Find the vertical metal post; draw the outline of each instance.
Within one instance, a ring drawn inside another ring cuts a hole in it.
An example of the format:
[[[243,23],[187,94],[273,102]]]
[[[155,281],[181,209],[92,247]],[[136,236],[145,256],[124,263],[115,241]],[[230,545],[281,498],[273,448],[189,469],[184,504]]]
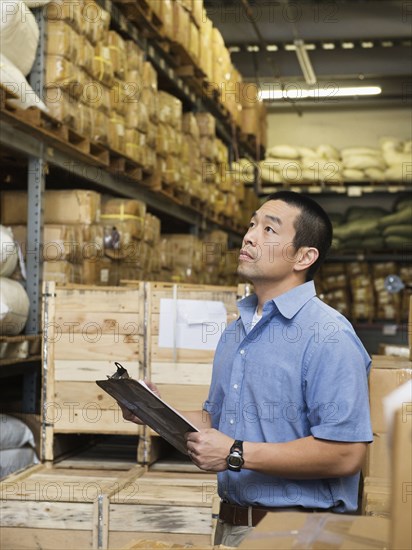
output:
[[[39,334],[41,330],[41,297],[42,275],[42,245],[43,223],[43,200],[45,188],[45,177],[46,169],[43,157],[43,144],[40,157],[29,157],[28,162],[27,190],[28,194],[26,266],[26,290],[29,297],[30,305],[29,315],[25,330],[25,334]],[[34,64],[30,76],[30,83],[33,89],[40,99],[43,99],[43,92],[45,80],[45,69],[47,42],[47,27],[43,9],[39,8],[32,11],[39,27],[39,41]],[[22,406],[23,412],[32,413],[36,412],[37,392],[39,377],[37,370],[33,370],[24,375],[22,391]]]
[[[28,164],[28,181],[27,244],[26,252],[27,262],[26,268],[27,274],[26,290],[30,301],[30,309],[28,321],[26,325],[26,334],[39,334],[41,322],[41,296],[42,274],[42,245],[43,223],[43,200],[45,188],[45,179],[46,167],[43,158],[43,145],[40,157],[29,157]],[[32,10],[39,28],[39,41],[35,61],[30,74],[30,84],[38,96],[42,99],[45,80],[45,70],[47,43],[47,22],[42,8]]]

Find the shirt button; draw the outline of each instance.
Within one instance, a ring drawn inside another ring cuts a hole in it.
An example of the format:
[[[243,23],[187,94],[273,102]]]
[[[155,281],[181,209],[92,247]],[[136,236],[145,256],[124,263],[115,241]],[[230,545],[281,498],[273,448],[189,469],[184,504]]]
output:
[[[232,419],[231,418],[229,422],[232,426],[234,424],[234,420]]]
[[[234,389],[238,389],[238,384],[234,384],[233,387]]]
[[[245,350],[243,348],[241,351],[240,349],[240,354],[243,355],[245,354]]]

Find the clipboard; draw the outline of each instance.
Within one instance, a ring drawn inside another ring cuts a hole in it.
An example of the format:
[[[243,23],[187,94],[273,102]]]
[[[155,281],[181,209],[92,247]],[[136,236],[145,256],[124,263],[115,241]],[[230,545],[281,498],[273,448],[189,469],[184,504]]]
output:
[[[188,455],[187,451],[185,437],[185,432],[195,432],[200,431],[182,415],[159,397],[141,380],[136,380],[129,377],[126,370],[119,363],[115,363],[117,367],[117,372],[106,380],[97,380],[96,384],[139,418],[162,437],[182,453]]]

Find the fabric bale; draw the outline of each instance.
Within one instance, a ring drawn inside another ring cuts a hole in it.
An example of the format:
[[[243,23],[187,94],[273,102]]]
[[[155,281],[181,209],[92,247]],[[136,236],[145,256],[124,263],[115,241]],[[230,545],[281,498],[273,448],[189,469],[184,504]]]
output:
[[[15,66],[22,72],[24,76],[27,76],[33,65],[35,58],[39,37],[39,28],[32,13],[23,0],[8,0],[0,2],[0,9],[1,13],[0,24],[0,50],[10,61]]]
[[[17,335],[22,331],[27,321],[29,310],[29,299],[25,290],[21,284],[5,277],[0,277],[0,334],[5,335]]]
[[[9,277],[14,271],[17,265],[18,259],[18,249],[13,236],[11,229],[0,225],[0,277]]]
[[[299,159],[300,155],[298,148],[288,145],[276,145],[267,150],[267,157],[276,158],[295,159]]]
[[[46,112],[48,111],[47,107],[35,93],[22,72],[2,53],[0,53],[0,83],[16,97],[7,100],[7,103],[14,107],[22,109],[26,109],[30,107],[36,107]]]

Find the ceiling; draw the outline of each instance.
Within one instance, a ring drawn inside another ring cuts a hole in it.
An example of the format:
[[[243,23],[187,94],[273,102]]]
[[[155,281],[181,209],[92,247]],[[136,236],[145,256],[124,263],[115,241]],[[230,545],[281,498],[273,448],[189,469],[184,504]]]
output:
[[[308,89],[294,47],[294,40],[303,40],[317,79],[314,87],[323,88],[331,85],[342,86],[380,86],[383,92],[378,96],[339,99],[339,105],[350,104],[354,102],[363,108],[367,105],[406,106],[412,96],[412,2],[381,0],[296,0],[204,0],[208,15],[220,31],[231,54],[232,61],[245,80],[256,81],[263,90],[275,82],[284,87],[296,83]],[[336,101],[302,100],[298,103],[324,107],[337,102]],[[285,108],[285,101],[271,102],[271,107]]]

